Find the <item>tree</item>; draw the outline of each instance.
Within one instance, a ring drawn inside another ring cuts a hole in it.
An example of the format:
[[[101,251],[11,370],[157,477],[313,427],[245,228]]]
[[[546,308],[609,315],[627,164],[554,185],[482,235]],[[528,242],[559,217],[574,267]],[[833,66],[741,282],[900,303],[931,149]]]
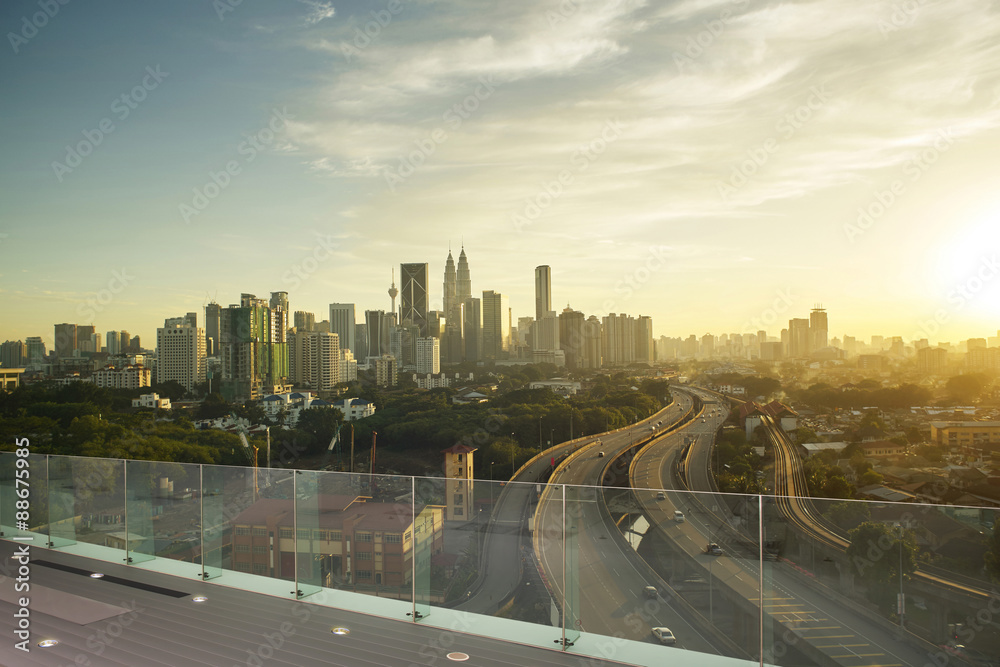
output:
[[[343,414],[338,408],[311,408],[301,412],[297,424],[297,429],[306,433],[314,438],[312,450],[320,451],[327,446],[343,423]]]
[[[865,521],[869,521],[871,516],[868,503],[858,502],[839,502],[832,505],[826,513],[829,519],[836,525],[842,529],[850,531],[855,528]]]
[[[949,379],[946,384],[946,389],[951,397],[957,402],[962,403],[972,403],[978,398],[989,383],[989,378],[983,374],[979,373],[955,376]]]
[[[866,521],[848,532],[851,542],[846,552],[854,571],[866,585],[868,598],[886,612],[890,612],[894,608],[895,594],[899,587],[901,575],[906,578],[916,570],[917,558],[917,548],[912,532],[906,530],[901,537],[899,530],[880,522]]]

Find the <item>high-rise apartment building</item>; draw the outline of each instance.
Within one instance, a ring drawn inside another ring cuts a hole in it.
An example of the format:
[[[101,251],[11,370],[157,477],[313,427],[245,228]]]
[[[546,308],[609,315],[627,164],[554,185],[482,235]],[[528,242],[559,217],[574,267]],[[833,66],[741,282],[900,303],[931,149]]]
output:
[[[941,375],[947,372],[948,368],[948,355],[947,350],[939,347],[926,347],[917,351],[917,368],[919,372],[936,375]]]
[[[541,265],[536,267],[535,272],[535,317],[536,321],[540,322],[546,314],[552,310],[551,297],[551,268],[547,265]],[[553,348],[543,348],[546,349],[555,349]],[[537,347],[534,349],[542,349]]]
[[[25,367],[27,359],[27,347],[24,342],[19,340],[15,341],[7,341],[0,345],[0,366],[7,368],[21,368]]]
[[[438,338],[434,337],[423,337],[416,340],[416,372],[420,374],[436,374],[440,373],[440,342]]]
[[[382,387],[390,387],[397,385],[397,362],[395,357],[391,355],[384,355],[375,362],[376,378],[376,385]]]
[[[550,351],[560,349],[560,338],[559,320],[555,311],[547,311],[537,318],[532,329],[532,334],[533,343],[532,347],[534,351]]]
[[[400,325],[413,324],[419,328],[421,337],[426,335],[428,304],[428,263],[405,263],[400,265],[401,273],[401,288]]]
[[[608,366],[626,365],[635,361],[635,348],[636,338],[634,318],[624,314],[618,315],[611,313],[603,318],[602,327],[602,351],[603,365]]]
[[[653,329],[651,317],[640,315],[635,321],[635,333],[636,337],[635,350],[635,361],[642,362],[651,362],[655,361],[653,341]]]
[[[585,322],[583,328],[583,347],[582,368],[595,369],[601,368],[603,364],[602,345],[603,339],[601,322],[595,315],[591,315]]]
[[[267,302],[250,294],[243,294],[239,305],[231,305],[222,311],[220,325],[220,351],[222,374],[222,393],[229,400],[257,400],[264,393],[281,393],[289,375],[288,353],[286,340],[287,314],[278,302],[273,310]]]
[[[355,303],[330,303],[329,310],[330,333],[338,334],[342,349],[350,349],[355,355],[359,357],[356,340],[356,328]]]
[[[203,329],[184,325],[165,323],[165,326],[157,329],[157,350],[156,383],[175,381],[184,386],[187,391],[192,391],[195,385],[205,382],[206,372],[205,336]]]
[[[509,345],[511,323],[508,297],[492,290],[483,291],[482,304],[482,360],[495,360],[505,358]]]

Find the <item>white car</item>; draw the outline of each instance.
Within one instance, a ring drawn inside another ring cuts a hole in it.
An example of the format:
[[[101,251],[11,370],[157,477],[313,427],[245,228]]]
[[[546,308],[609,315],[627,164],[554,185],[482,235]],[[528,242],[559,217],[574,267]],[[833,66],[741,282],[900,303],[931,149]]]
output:
[[[652,630],[652,634],[661,644],[668,645],[672,645],[676,644],[676,638],[670,629],[665,627],[654,627]]]

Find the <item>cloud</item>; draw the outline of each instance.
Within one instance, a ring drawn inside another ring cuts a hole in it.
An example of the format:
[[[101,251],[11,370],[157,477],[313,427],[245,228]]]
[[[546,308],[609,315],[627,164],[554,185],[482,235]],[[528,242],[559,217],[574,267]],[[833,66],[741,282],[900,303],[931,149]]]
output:
[[[310,10],[305,19],[308,25],[314,25],[319,23],[325,19],[334,17],[335,13],[335,9],[330,2],[325,2],[321,0],[299,0],[299,2],[308,6]]]

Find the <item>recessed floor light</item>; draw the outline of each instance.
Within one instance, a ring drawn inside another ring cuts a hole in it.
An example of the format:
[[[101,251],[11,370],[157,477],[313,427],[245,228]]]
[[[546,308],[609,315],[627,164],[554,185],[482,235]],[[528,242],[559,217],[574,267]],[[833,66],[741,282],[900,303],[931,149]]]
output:
[[[46,648],[55,646],[59,643],[57,640],[51,639],[44,639],[46,640],[39,641],[37,645],[42,648]]]
[[[204,596],[197,596],[192,598],[192,602],[199,603],[206,602],[208,598]]]
[[[350,629],[345,627],[333,627],[331,632],[338,635],[346,635],[350,633]]]
[[[99,579],[104,577],[105,575],[102,573],[93,573],[89,575],[92,578]]]
[[[460,652],[453,652],[446,655],[449,660],[456,661],[464,661],[468,660],[470,656],[468,654]]]

